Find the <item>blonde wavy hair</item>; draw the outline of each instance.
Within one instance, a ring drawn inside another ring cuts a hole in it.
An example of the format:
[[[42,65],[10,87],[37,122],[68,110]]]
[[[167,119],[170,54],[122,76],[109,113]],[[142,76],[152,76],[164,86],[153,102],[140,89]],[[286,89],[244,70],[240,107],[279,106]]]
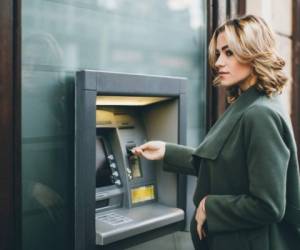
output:
[[[288,79],[283,71],[283,69],[285,62],[279,55],[276,49],[276,44],[274,32],[273,32],[262,18],[252,15],[247,15],[245,16],[233,19],[227,21],[216,29],[210,42],[208,51],[209,63],[215,75],[216,75],[217,71],[215,64],[217,60],[216,52],[217,40],[219,34],[225,32],[229,46],[237,60],[241,63],[250,64],[252,68],[252,72],[257,78],[256,87],[259,91],[264,92],[268,97],[281,92]],[[239,86],[235,86],[228,89],[228,94],[227,101],[230,103],[234,102],[240,94]],[[220,83],[220,79],[217,75],[212,83],[217,87]]]

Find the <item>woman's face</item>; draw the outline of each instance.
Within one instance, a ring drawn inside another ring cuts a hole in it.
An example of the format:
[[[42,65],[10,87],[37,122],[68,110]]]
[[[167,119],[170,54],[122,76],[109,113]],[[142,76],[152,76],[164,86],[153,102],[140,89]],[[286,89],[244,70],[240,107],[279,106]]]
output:
[[[248,64],[243,64],[238,61],[232,51],[228,46],[227,40],[225,32],[221,32],[217,37],[217,41],[216,52],[217,60],[215,64],[218,74],[220,78],[220,85],[226,87],[230,87],[236,84],[243,84],[243,80],[249,76],[251,72],[251,66]]]

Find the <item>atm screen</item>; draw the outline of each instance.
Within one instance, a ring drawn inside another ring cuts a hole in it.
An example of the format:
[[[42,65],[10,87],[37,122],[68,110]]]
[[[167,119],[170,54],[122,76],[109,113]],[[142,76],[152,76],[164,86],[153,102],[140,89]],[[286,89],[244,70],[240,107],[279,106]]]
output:
[[[114,184],[112,178],[112,172],[110,167],[109,164],[107,156],[107,151],[105,145],[104,140],[101,136],[96,139],[96,188],[112,185]]]

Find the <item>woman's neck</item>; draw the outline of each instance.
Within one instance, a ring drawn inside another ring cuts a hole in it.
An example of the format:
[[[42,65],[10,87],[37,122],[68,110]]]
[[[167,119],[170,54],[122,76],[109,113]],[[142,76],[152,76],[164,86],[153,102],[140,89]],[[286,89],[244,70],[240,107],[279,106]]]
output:
[[[238,84],[241,91],[244,92],[249,88],[254,85],[256,84],[257,78],[257,77],[251,74],[247,77],[245,77],[247,78],[243,80],[239,83]]]

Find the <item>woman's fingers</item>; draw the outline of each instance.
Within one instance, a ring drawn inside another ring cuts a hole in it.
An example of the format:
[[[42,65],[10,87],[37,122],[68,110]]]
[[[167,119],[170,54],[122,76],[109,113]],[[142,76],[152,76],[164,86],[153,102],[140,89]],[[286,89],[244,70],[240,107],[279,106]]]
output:
[[[131,150],[132,153],[138,156],[142,156],[147,159],[151,160],[153,158],[152,154],[154,153],[150,152],[149,154],[148,149],[147,151],[145,147],[144,146],[144,151],[141,146],[137,147],[136,147]]]
[[[146,151],[142,151],[141,155],[145,158],[149,160],[157,160],[159,159],[158,152]]]
[[[196,212],[195,219],[197,223],[197,232],[199,236],[200,240],[201,240],[206,237],[206,234],[204,229],[203,226],[205,219],[205,217],[200,207],[201,206],[199,206]]]
[[[131,152],[134,154],[138,156],[142,156],[147,159],[150,160],[159,160],[163,159],[165,152],[165,143],[161,141],[150,141],[148,142],[143,144],[139,146],[132,149]]]
[[[130,150],[134,153],[139,154],[141,155],[143,151],[148,149],[149,147],[149,143],[144,143],[146,144],[143,144],[139,146],[133,148]]]
[[[136,155],[141,156],[143,152],[144,151],[140,148],[142,147],[136,147],[132,149],[131,148],[131,152]]]
[[[197,232],[201,241],[203,239],[206,237],[206,233],[203,227],[203,224],[202,223],[198,223],[197,221]]]
[[[200,240],[202,240],[202,228],[201,224],[198,223],[197,226],[197,230]]]
[[[151,146],[150,142],[147,142],[139,146],[140,149],[143,150],[150,148]]]
[[[205,229],[204,231],[203,224],[201,223],[197,223],[197,232],[201,241],[203,239],[206,237]]]
[[[135,150],[138,155],[142,155],[143,151],[142,149],[138,147],[139,148],[135,148],[137,149]]]
[[[150,160],[153,158],[153,154],[152,152],[148,152],[148,150],[144,150],[139,147],[138,147],[134,149],[133,148],[132,153],[138,156],[142,156],[147,159]]]

